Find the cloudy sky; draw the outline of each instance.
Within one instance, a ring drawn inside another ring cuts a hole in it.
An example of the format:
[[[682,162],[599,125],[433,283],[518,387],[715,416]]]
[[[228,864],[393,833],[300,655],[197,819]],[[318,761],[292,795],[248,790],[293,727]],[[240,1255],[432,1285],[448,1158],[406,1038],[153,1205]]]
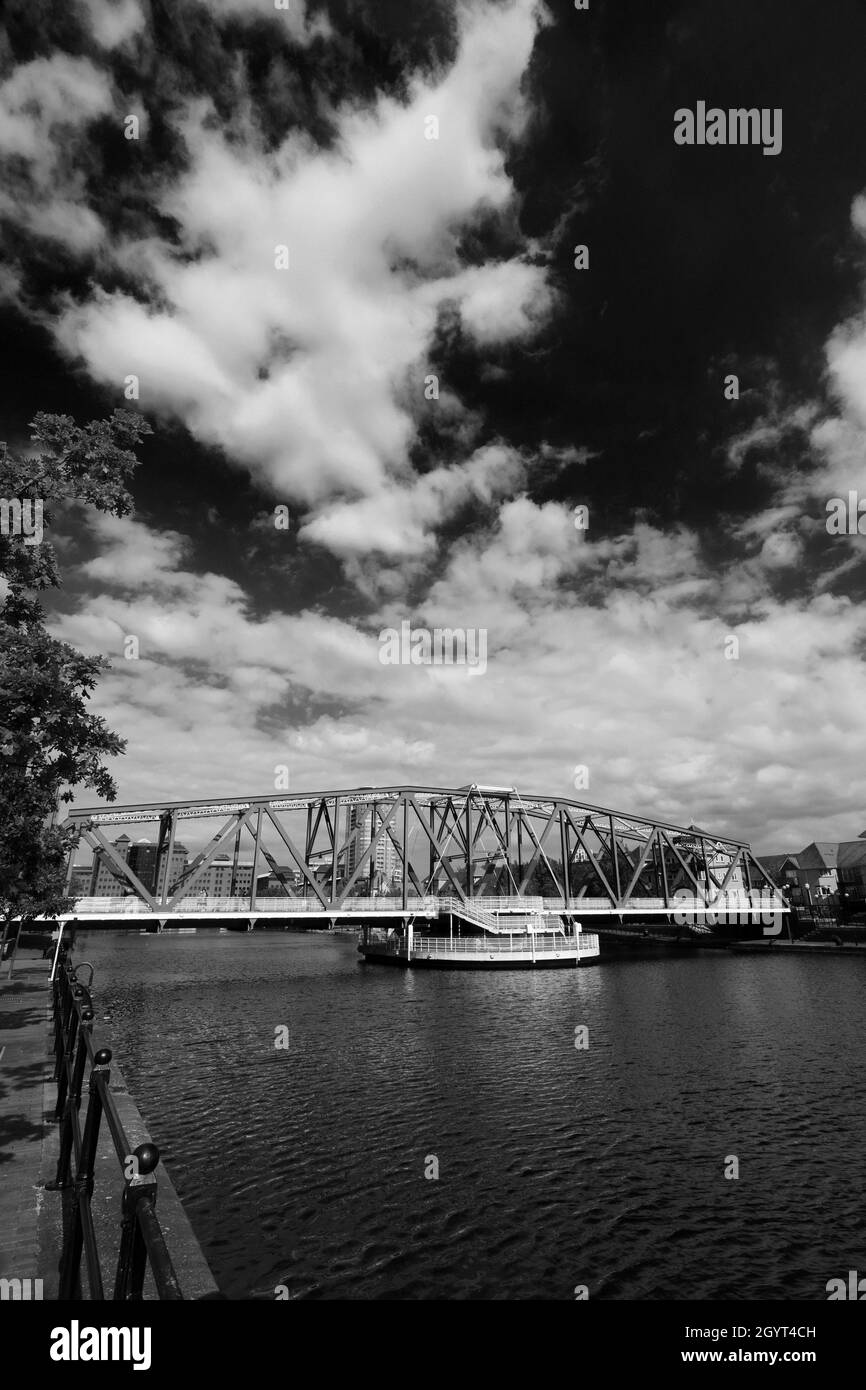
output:
[[[769,851],[858,834],[866,825],[866,678],[863,613],[866,536],[827,534],[827,501],[866,489],[866,11],[853,0],[818,8],[805,0],[592,0],[587,12],[564,0],[308,0],[68,0],[7,0],[0,44],[2,438],[22,446],[37,408],[93,419],[120,405],[140,409],[154,428],[135,479],[135,518],[119,521],[73,509],[57,526],[65,583],[50,612],[55,633],[113,660],[94,702],[129,746],[114,768],[121,802],[269,792],[283,763],[295,790],[392,783],[500,783],[703,825]],[[783,150],[675,144],[674,111],[697,104],[782,109]],[[379,633],[402,623],[486,631],[487,670],[381,664]],[[575,269],[576,245],[589,247],[589,269]],[[138,402],[123,398],[128,377],[139,379]],[[124,658],[125,637],[138,638],[139,659]]]

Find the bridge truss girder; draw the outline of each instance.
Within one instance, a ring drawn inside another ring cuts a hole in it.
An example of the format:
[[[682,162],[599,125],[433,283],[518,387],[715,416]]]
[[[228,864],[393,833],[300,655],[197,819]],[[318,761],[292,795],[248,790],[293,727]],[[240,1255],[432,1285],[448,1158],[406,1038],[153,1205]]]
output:
[[[397,787],[244,798],[232,801],[203,800],[75,810],[69,818],[85,841],[109,863],[122,888],[140,898],[151,912],[170,913],[193,891],[220,851],[233,843],[232,890],[236,882],[240,849],[245,837],[253,852],[249,912],[256,912],[258,866],[266,865],[290,897],[314,900],[320,912],[340,914],[349,898],[379,893],[406,910],[420,898],[444,894],[464,902],[492,897],[558,899],[563,911],[579,911],[582,898],[607,900],[611,913],[634,912],[649,897],[674,909],[678,892],[686,893],[710,910],[733,885],[739,891],[770,893],[779,912],[788,906],[746,844],[698,830],[637,817],[566,798],[524,796],[513,789]],[[103,827],[153,823],[159,826],[154,882],[148,887],[108,842]],[[214,816],[224,817],[221,828],[174,880],[167,870],[180,826]],[[376,862],[380,846],[391,871],[384,885]],[[67,880],[71,881],[75,852],[73,847]],[[273,849],[289,861],[281,867]]]

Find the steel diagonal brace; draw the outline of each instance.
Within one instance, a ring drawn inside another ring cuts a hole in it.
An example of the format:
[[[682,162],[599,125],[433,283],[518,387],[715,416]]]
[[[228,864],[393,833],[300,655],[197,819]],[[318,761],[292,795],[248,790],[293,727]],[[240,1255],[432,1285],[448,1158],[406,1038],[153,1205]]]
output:
[[[733,852],[733,858],[720,884],[710,867],[707,859],[707,872],[712,881],[718,887],[720,895],[725,890],[734,870],[740,861],[741,847],[721,842],[704,842],[712,844],[713,851],[717,855],[723,851],[727,853]]]
[[[453,804],[453,799],[449,796],[442,814],[442,819],[437,834],[441,834],[442,830],[447,826],[447,818],[449,810],[453,820],[453,824],[446,840],[446,844],[456,832],[461,846],[463,855],[467,856],[469,852],[466,836],[459,816]]]
[[[395,835],[389,823],[386,827],[386,832],[400,859],[401,865],[405,862],[407,869],[408,875],[419,896],[424,898],[425,894],[424,889],[416,873],[408,859],[408,845],[406,848],[406,854],[404,858],[403,848],[400,842]]]
[[[474,833],[472,839],[472,849],[474,853],[485,827],[485,821],[491,826],[499,842],[498,848],[495,844],[491,851],[482,843],[485,867],[478,886],[482,887],[486,878],[497,869],[497,860],[501,858],[504,851],[501,832],[484,799],[479,797],[476,805],[479,813]]]
[[[462,848],[458,847],[457,852],[447,857],[451,859],[466,859],[465,838],[460,825],[452,806],[452,813],[455,818],[454,822],[439,850],[439,858],[445,863],[444,849],[453,837],[456,829],[462,842]],[[446,825],[448,806],[445,807],[436,834],[440,836]],[[433,807],[434,817],[437,808]],[[416,805],[413,798],[412,804]]]
[[[307,841],[307,856],[310,853],[317,837],[318,831],[324,812],[328,829],[331,834],[333,853],[333,832],[327,810],[327,802],[323,800],[319,802],[314,822],[308,834]],[[312,810],[312,804],[311,802],[308,812]]]
[[[321,803],[327,829],[330,837],[332,856],[332,861],[337,852],[337,812],[335,804],[335,810],[333,824],[332,822],[327,801]],[[317,819],[316,833],[314,831],[314,840],[318,829],[318,817]]]
[[[542,831],[540,838],[537,837],[527,815],[523,810],[519,813],[532,841],[536,846],[536,850],[519,886],[519,895],[523,892],[531,876],[538,861],[539,855],[543,855],[543,846],[551,827],[556,819],[558,807],[555,805]],[[548,862],[547,866],[556,887],[564,898],[564,888],[558,882]]]
[[[782,910],[788,910],[789,905],[781,893],[778,887],[772,880],[764,869],[760,862],[748,849],[744,849],[742,853],[744,858],[744,863],[749,863],[757,869],[771,889],[774,906]]]
[[[669,838],[666,832],[661,831],[660,834],[679,862],[684,872],[694,885],[698,894],[703,900],[705,906],[709,905],[709,895],[708,890],[704,890],[698,880],[689,868],[679,851]]]
[[[288,834],[272,811],[270,807],[265,807],[265,814],[282,840],[302,875],[323,907],[327,907],[327,900],[315,878],[311,875],[305,862]]]
[[[210,864],[221,845],[233,835],[239,832],[245,824],[249,827],[249,818],[251,810],[233,814],[207,847],[198,855],[189,868],[175,883],[175,892],[167,904],[167,910],[172,911],[179,900],[192,886]]]
[[[656,829],[649,836],[645,843],[637,864],[619,907],[624,908],[630,900],[632,892],[642,873],[651,850],[660,832]]]
[[[597,861],[585,838],[582,830],[577,827],[569,809],[565,807],[566,815],[580,845],[585,851],[599,879],[607,893],[612,905],[616,906],[617,902],[615,891]],[[593,827],[594,832],[598,835],[598,831]]]
[[[609,856],[615,879],[618,881],[618,872],[617,851],[624,857],[624,851],[618,848],[615,835],[609,827],[605,827],[604,833],[590,817],[589,827],[598,839],[604,852]],[[613,903],[618,903],[618,889],[612,883],[610,888]],[[577,844],[571,860],[579,847]],[[585,834],[587,828],[584,824],[583,833]]]
[[[299,896],[295,891],[295,885],[286,875],[284,871],[278,864],[274,857],[264,845],[260,843],[259,850],[269,867],[271,871],[282,885],[284,887],[290,890],[287,896],[295,898]]]
[[[725,892],[729,882],[740,862],[741,857],[739,853],[735,853],[720,885],[717,882],[714,875],[711,875],[713,882],[717,884],[718,892],[716,898],[712,899],[712,903],[716,903]]]
[[[407,798],[415,813],[418,821],[427,836],[436,858],[449,877],[458,899],[462,902],[466,901],[465,891],[455,876],[450,866],[428,825],[414,797]],[[451,838],[450,832],[448,838]]]
[[[342,906],[349,894],[351,889],[370,860],[382,835],[387,829],[394,816],[399,802],[395,799],[391,804],[386,818],[382,818],[381,811],[376,808],[381,822],[375,835],[371,835],[370,843],[356,866],[354,871],[344,886],[335,906]]]
[[[509,854],[509,847],[504,834],[498,822],[485,800],[481,798],[481,813],[493,830],[499,842],[500,849],[504,857],[506,865],[510,873]],[[475,839],[476,841],[483,828],[483,822],[480,817]]]
[[[120,876],[126,879],[134,888],[139,896],[150,908],[154,912],[158,911],[156,901],[131,868],[121,857],[96,826],[85,831],[84,837],[92,847],[101,849],[119,871]]]

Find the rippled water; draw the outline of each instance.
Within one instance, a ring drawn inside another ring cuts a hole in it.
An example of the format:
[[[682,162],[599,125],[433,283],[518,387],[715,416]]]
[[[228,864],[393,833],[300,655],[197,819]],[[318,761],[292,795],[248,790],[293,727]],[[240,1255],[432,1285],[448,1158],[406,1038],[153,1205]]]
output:
[[[119,1062],[159,1145],[216,1277],[228,1297],[270,1296],[285,1283],[293,1298],[572,1298],[579,1283],[596,1299],[826,1299],[826,1281],[866,1267],[864,1204],[864,991],[866,964],[850,957],[754,959],[719,953],[613,960],[579,972],[411,972],[359,964],[353,938],[283,934],[156,936],[81,934],[76,955],[95,962],[96,1036],[108,1011]],[[274,1049],[275,1029],[289,1026],[289,1051]],[[575,1026],[589,1027],[589,1050],[575,1049]],[[739,1160],[739,1179],[724,1179],[727,1157]],[[439,1180],[424,1178],[429,1155],[438,1159]]]

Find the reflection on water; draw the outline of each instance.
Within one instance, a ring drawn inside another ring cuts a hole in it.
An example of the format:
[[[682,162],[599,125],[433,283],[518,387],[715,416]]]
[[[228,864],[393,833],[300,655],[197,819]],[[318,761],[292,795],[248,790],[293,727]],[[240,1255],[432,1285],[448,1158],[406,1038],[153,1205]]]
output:
[[[80,936],[76,955],[94,961],[97,1020],[110,1011],[118,1059],[168,1164],[219,1283],[228,1297],[270,1296],[280,1283],[295,1297],[572,1299],[576,1284],[588,1285],[590,1298],[826,1299],[826,1282],[866,1263],[863,1206],[864,1099],[863,962],[850,959],[752,959],[720,953],[614,961],[587,970],[528,973],[411,972],[359,964],[353,938],[268,933],[155,937],[95,932]],[[726,1158],[739,1159],[739,1180],[724,1180]],[[578,1024],[589,1028],[589,1050],[574,1047]],[[290,1031],[287,1050],[273,1046],[284,1026]]]

